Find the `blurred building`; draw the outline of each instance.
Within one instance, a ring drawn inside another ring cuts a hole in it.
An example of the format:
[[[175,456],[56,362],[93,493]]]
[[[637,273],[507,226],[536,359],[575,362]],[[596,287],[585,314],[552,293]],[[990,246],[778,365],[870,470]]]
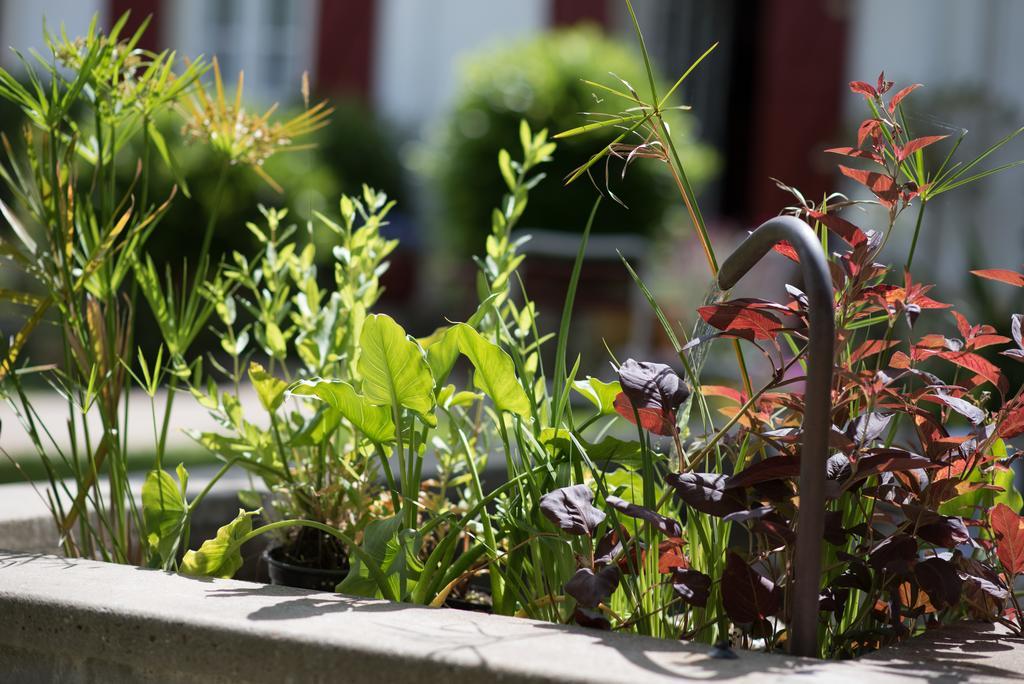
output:
[[[614,33],[630,36],[629,18],[618,0],[195,0],[0,0],[0,42],[22,48],[37,45],[42,16],[54,28],[64,23],[70,35],[84,30],[95,12],[106,26],[128,9],[132,11],[131,26],[151,15],[145,48],[173,47],[185,55],[216,54],[226,75],[244,69],[247,95],[267,102],[294,99],[301,72],[308,71],[320,93],[342,92],[364,96],[385,117],[410,134],[443,113],[457,87],[459,57],[493,43],[580,21],[596,22]],[[738,219],[774,214],[778,199],[772,184],[759,181],[772,174],[817,190],[824,188],[820,165],[809,158],[836,129],[846,30],[843,18],[816,0],[778,2],[637,0],[635,4],[654,54],[669,77],[680,72],[715,40],[721,47],[682,94],[703,121],[703,134],[727,157],[726,172],[714,192],[722,212]],[[793,107],[793,92],[814,107]],[[4,66],[12,66],[12,55],[4,54]],[[785,39],[787,34],[799,34],[800,40]]]
[[[1024,101],[1019,68],[1024,49],[1015,32],[1024,24],[1024,4],[1016,0],[849,0],[634,0],[650,49],[668,77],[673,77],[716,40],[721,46],[684,88],[680,99],[692,105],[702,126],[701,135],[719,149],[725,161],[723,174],[705,194],[708,213],[744,228],[775,213],[790,200],[768,179],[777,178],[816,198],[838,186],[833,161],[820,151],[831,144],[849,144],[850,132],[863,115],[862,103],[844,87],[850,79],[870,80],[882,69],[899,82],[924,82],[928,86],[913,97],[932,114],[919,125],[930,133],[973,129],[961,152],[975,151],[1021,124]],[[225,73],[245,68],[247,94],[266,101],[293,99],[300,74],[308,70],[319,93],[356,93],[411,137],[444,112],[458,83],[458,59],[481,46],[577,21],[591,21],[627,38],[632,28],[619,0],[177,0],[0,0],[0,43],[21,48],[38,47],[41,16],[73,33],[82,31],[95,12],[106,25],[126,10],[132,10],[132,24],[152,15],[146,47],[172,46],[185,54],[217,54]],[[929,214],[926,253],[934,269],[962,271],[967,257],[991,266],[1014,267],[1024,260],[1024,239],[1013,207],[1023,178],[1011,172],[977,188],[948,212]],[[966,231],[984,231],[991,241],[969,241],[966,250],[943,246]],[[1,63],[10,67],[15,60],[5,52]]]

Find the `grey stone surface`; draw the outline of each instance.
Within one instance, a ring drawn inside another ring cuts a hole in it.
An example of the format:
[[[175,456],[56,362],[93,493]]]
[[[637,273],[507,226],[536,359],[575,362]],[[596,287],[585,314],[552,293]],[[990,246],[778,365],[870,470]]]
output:
[[[992,638],[991,627],[963,626],[965,634],[933,633],[913,649],[894,649],[874,658],[853,662],[829,663],[743,652],[737,660],[713,660],[702,646],[445,609],[433,609],[228,580],[200,580],[152,570],[32,554],[0,552],[0,680],[15,682],[108,682],[117,681],[220,682],[367,682],[394,684],[429,682],[558,682],[645,683],[722,680],[743,684],[797,681],[832,682],[1004,682],[1021,679],[1021,646]]]

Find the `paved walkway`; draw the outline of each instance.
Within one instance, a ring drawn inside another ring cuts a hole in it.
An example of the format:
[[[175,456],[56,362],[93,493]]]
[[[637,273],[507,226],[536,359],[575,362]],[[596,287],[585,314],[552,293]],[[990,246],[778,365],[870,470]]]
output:
[[[183,431],[188,430],[211,431],[223,431],[206,410],[188,392],[178,392],[174,399],[167,441],[167,452],[202,449]],[[133,451],[154,452],[155,439],[150,397],[137,388],[129,394],[128,448]],[[67,403],[53,392],[35,392],[29,396],[41,421],[61,449],[66,449],[70,444]],[[35,448],[17,413],[7,402],[0,402],[0,447],[12,457],[19,458],[35,453]],[[257,424],[266,424],[266,415],[253,390],[247,387],[242,390],[240,398],[248,420]],[[88,426],[94,442],[100,431],[100,420],[97,410],[91,410],[88,419]],[[157,421],[162,420],[168,392],[161,390],[154,399]],[[44,442],[44,447],[49,448],[51,444]],[[80,427],[78,437],[83,437]]]

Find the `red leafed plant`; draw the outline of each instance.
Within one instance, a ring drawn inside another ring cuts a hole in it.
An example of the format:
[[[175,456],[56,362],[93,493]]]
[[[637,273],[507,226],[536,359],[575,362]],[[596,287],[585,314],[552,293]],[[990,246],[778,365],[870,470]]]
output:
[[[853,82],[850,89],[864,97],[870,116],[859,126],[855,146],[827,150],[845,158],[838,172],[864,187],[870,199],[852,200],[837,192],[816,205],[788,186],[798,204],[785,210],[814,226],[825,249],[835,293],[835,350],[827,481],[826,546],[820,598],[823,655],[846,656],[883,645],[934,624],[967,616],[1001,621],[1019,631],[1020,619],[1011,583],[1024,569],[1024,519],[1009,465],[1018,455],[1007,441],[1024,433],[1024,395],[1012,389],[992,350],[1001,349],[1005,361],[1024,359],[1021,317],[1013,317],[1011,338],[954,310],[934,287],[911,277],[913,255],[927,203],[937,195],[986,175],[970,172],[980,160],[929,167],[925,153],[946,141],[944,135],[912,135],[901,111],[917,84],[892,92],[893,84],[880,75],[876,83]],[[672,436],[677,465],[659,472],[668,489],[658,497],[647,481],[658,469],[646,464],[643,474],[646,508],[632,505],[627,516],[650,521],[648,535],[621,530],[616,538],[625,558],[645,558],[656,545],[661,556],[651,570],[661,572],[672,606],[698,594],[707,606],[690,604],[678,636],[719,640],[730,624],[748,639],[763,639],[769,648],[783,645],[796,528],[800,513],[798,480],[804,406],[803,365],[808,327],[807,300],[798,287],[789,285],[785,302],[742,297],[709,303],[697,313],[711,331],[678,348],[707,432],[691,434],[679,408],[686,398],[667,366],[629,361],[619,369],[623,390],[614,404],[617,412],[638,427],[641,449],[650,448],[654,435]],[[739,389],[701,384],[694,348],[722,336],[755,346],[770,362],[771,372],[759,387],[752,382]],[[612,591],[630,591],[636,575],[606,560],[581,569],[571,588],[581,594],[580,619],[593,621],[595,606],[616,604]],[[902,268],[880,263],[881,252],[907,210],[917,212],[912,245]],[[881,207],[879,226],[861,227],[850,210],[871,205]],[[985,270],[978,275],[1024,286],[1024,274]],[[785,242],[775,249],[791,260],[800,258]],[[740,547],[729,537],[737,526],[746,530]],[[685,521],[678,539],[676,519]],[[603,575],[616,572],[614,586]],[[665,323],[671,340],[677,333]]]
[[[827,251],[835,293],[836,344],[828,482],[827,547],[821,590],[822,624],[826,626],[826,654],[850,654],[912,633],[928,624],[967,615],[1001,621],[1020,631],[1021,621],[1011,583],[1024,569],[1024,519],[1009,465],[1018,455],[1006,441],[1024,433],[1024,395],[1011,393],[1007,376],[989,353],[995,347],[1012,360],[1024,360],[1020,315],[1013,318],[1011,339],[986,323],[975,323],[937,298],[932,285],[916,282],[909,273],[926,204],[938,194],[976,179],[962,170],[978,161],[950,166],[950,158],[929,173],[922,151],[945,140],[943,135],[911,135],[900,109],[918,84],[889,94],[893,85],[881,75],[875,85],[854,81],[850,89],[864,97],[871,115],[859,127],[855,146],[827,149],[852,161],[839,165],[840,174],[866,187],[870,200],[851,200],[838,193],[815,205],[789,187],[799,204],[786,210],[815,226]],[[735,623],[746,623],[749,635],[785,638],[759,609],[761,603],[777,608],[773,615],[782,618],[785,609],[768,601],[768,587],[787,588],[795,523],[799,517],[798,478],[803,401],[801,362],[808,323],[805,297],[799,289],[788,285],[789,300],[780,302],[741,298],[704,306],[698,315],[720,335],[755,343],[772,362],[772,377],[754,394],[706,385],[701,392],[707,401],[724,401],[728,422],[688,459],[695,465],[713,460],[726,480],[712,472],[671,474],[667,480],[687,507],[747,527],[752,546],[743,570],[737,566],[739,555],[731,553],[721,575],[723,608]],[[918,213],[911,250],[901,271],[878,262],[900,214],[912,208]],[[852,206],[880,205],[885,221],[876,229],[859,228],[848,214]],[[1011,271],[976,271],[978,275],[1022,287],[1024,276]],[[928,310],[931,321],[953,323],[955,337],[927,328],[919,318]],[[792,260],[799,258],[787,244],[776,249]]]
[[[919,84],[896,89],[882,74],[874,83],[855,81],[849,87],[865,101],[867,114],[850,146],[826,150],[843,158],[836,175],[864,188],[859,200],[836,192],[817,202],[776,180],[797,201],[782,212],[803,219],[816,231],[829,267],[834,293],[835,351],[829,413],[831,428],[825,472],[826,509],[820,598],[820,656],[849,657],[923,631],[926,627],[967,617],[999,621],[1020,633],[1022,624],[1012,583],[1024,569],[1024,502],[1014,487],[1011,465],[1020,455],[1009,441],[1024,434],[1024,395],[1010,383],[1001,364],[1024,360],[1022,316],[1013,316],[1010,337],[947,304],[940,289],[912,277],[913,260],[928,204],[938,196],[1006,168],[978,169],[986,157],[1024,131],[1019,129],[972,160],[955,160],[961,140],[911,129],[902,111]],[[658,635],[783,649],[788,641],[794,547],[801,511],[798,481],[802,457],[808,300],[797,284],[787,285],[784,301],[725,296],[700,308],[697,329],[687,344],[634,273],[656,311],[693,391],[686,397],[664,365],[617,364],[622,387],[613,408],[638,431],[634,472],[595,475],[595,508],[608,516],[590,535],[571,585],[579,622]],[[657,123],[662,100],[643,101],[636,91],[607,90],[637,105],[618,119],[590,126],[636,125],[613,142],[640,129],[664,149],[673,149],[667,129]],[[724,336],[735,346],[742,385],[702,384],[700,347]],[[715,277],[718,263],[680,161],[670,155],[667,160]],[[906,258],[898,265],[883,263],[883,249],[902,226],[903,213],[912,215],[913,233]],[[765,377],[752,377],[742,355],[748,345],[767,358]],[[978,275],[1024,286],[1024,274],[985,270]],[[801,259],[791,244],[781,243],[774,250],[792,261]],[[585,452],[588,437],[580,428],[576,445]]]

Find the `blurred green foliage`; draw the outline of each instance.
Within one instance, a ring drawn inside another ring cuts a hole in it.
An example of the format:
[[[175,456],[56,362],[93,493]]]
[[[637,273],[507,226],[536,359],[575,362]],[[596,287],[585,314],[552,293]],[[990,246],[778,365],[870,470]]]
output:
[[[587,113],[616,114],[633,104],[583,82],[583,78],[622,89],[621,78],[644,94],[649,88],[642,61],[629,46],[603,35],[595,26],[581,26],[545,34],[471,55],[465,61],[462,84],[453,111],[421,153],[421,164],[432,178],[443,212],[441,225],[451,247],[461,252],[478,252],[487,234],[493,204],[506,190],[503,180],[493,169],[493,161],[499,150],[516,148],[519,122],[524,117],[535,131],[546,127],[551,135],[602,118]],[[613,159],[608,167],[602,161],[590,171],[594,182],[603,192],[607,184],[628,208],[607,201],[596,218],[592,232],[653,234],[661,227],[667,208],[679,200],[667,167],[658,161],[638,160],[630,165],[623,179],[623,161]],[[594,185],[583,180],[563,188],[564,179],[604,145],[608,138],[608,129],[560,141],[545,182],[535,188],[522,221],[523,227],[570,231],[581,230],[595,194]],[[679,111],[668,113],[674,138],[684,143],[680,151],[691,181],[698,186],[712,175],[718,162],[714,151],[693,141],[694,118]],[[659,92],[668,90],[663,81]]]
[[[258,248],[250,232],[245,227],[246,222],[261,222],[258,204],[288,209],[291,220],[304,225],[314,211],[333,212],[340,194],[358,195],[364,182],[379,188],[402,205],[406,197],[403,169],[398,159],[397,147],[389,129],[358,100],[339,100],[331,103],[335,110],[326,127],[310,135],[306,141],[313,145],[312,149],[277,154],[267,161],[265,169],[270,176],[283,180],[283,193],[277,192],[258,176],[240,167],[231,169],[226,183],[218,198],[215,194],[221,164],[208,146],[184,144],[177,133],[182,121],[176,117],[160,123],[184,176],[188,178],[192,197],[173,204],[149,242],[154,259],[177,266],[196,251],[202,228],[213,209],[219,203],[218,232],[214,235],[212,253],[217,254],[240,250],[247,255]],[[174,182],[168,168],[157,166],[154,187],[165,195],[170,192]],[[126,177],[135,170],[126,166],[120,172]]]

